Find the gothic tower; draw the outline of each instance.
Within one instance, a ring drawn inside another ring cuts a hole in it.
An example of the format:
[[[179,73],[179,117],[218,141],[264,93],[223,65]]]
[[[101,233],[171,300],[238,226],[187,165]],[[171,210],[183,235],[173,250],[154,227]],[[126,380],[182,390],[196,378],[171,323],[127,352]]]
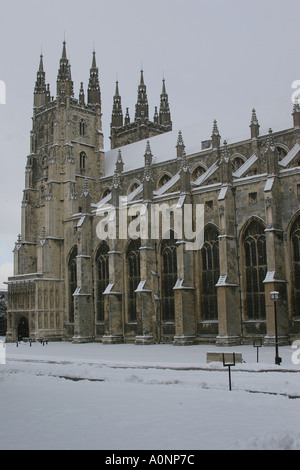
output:
[[[163,78],[163,83],[162,92],[160,96],[160,106],[159,115],[156,107],[153,121],[149,120],[149,106],[143,70],[141,70],[140,81],[137,93],[137,102],[135,106],[135,114],[134,121],[131,123],[128,108],[126,108],[126,115],[124,121],[122,112],[121,97],[119,93],[119,85],[117,81],[116,85],[116,89],[113,101],[113,106],[111,122],[111,149],[117,148],[135,142],[167,132],[172,130],[172,123],[168,96],[166,89],[165,81]]]
[[[42,54],[40,60],[34,92],[33,124],[31,134],[30,153],[27,157],[25,187],[22,204],[22,227],[14,252],[14,278],[9,288],[17,293],[29,289],[31,293],[25,316],[33,336],[38,337],[44,334],[58,338],[63,337],[63,325],[74,322],[72,317],[76,314],[75,308],[66,319],[64,312],[63,293],[68,290],[67,279],[69,275],[65,265],[65,258],[71,251],[73,246],[77,246],[77,256],[87,256],[88,248],[80,245],[77,240],[78,234],[70,230],[67,221],[73,218],[75,214],[83,214],[89,212],[89,206],[86,202],[91,195],[98,199],[96,182],[104,173],[104,160],[101,115],[101,99],[98,72],[94,51],[90,73],[88,91],[88,100],[86,104],[82,83],[79,94],[79,99],[74,98],[74,86],[71,74],[71,67],[67,57],[66,42],[64,41],[57,77],[57,87],[56,98],[51,98],[49,86],[46,82]],[[8,337],[16,341],[18,323],[20,315],[16,314],[8,326]],[[80,277],[80,264],[83,258],[78,263],[77,271]],[[71,331],[75,336],[77,331]]]

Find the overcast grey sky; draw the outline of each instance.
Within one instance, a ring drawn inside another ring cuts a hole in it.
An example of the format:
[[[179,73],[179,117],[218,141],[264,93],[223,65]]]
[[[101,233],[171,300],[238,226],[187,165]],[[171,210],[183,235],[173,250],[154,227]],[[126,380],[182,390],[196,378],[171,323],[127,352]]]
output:
[[[170,102],[173,124],[175,128],[187,127],[201,121],[217,119],[222,137],[222,118],[238,135],[248,129],[252,107],[256,107],[259,120],[263,128],[280,126],[291,127],[291,83],[300,79],[299,48],[299,34],[300,0],[73,0],[1,0],[0,37],[0,80],[5,81],[7,89],[7,105],[0,105],[0,146],[1,152],[0,193],[1,197],[0,216],[0,288],[5,275],[11,271],[12,252],[21,224],[20,214],[26,157],[29,152],[29,137],[31,122],[34,85],[42,47],[47,82],[53,96],[56,92],[56,79],[63,38],[65,34],[76,96],[82,80],[86,90],[94,45],[97,55],[102,96],[103,127],[106,149],[109,148],[109,130],[115,82],[118,76],[123,112],[128,106],[133,117],[141,66],[143,66],[151,117],[159,100],[164,75]]]

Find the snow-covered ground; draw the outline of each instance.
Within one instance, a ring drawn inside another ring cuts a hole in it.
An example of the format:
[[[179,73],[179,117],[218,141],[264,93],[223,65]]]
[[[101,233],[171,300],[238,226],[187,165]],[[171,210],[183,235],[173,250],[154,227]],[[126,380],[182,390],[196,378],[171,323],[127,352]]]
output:
[[[133,345],[72,344],[62,342],[45,345],[21,343],[18,348],[13,344],[6,344],[6,364],[0,366],[0,388],[1,392],[0,409],[0,449],[93,449],[116,450],[192,450],[215,449],[300,449],[300,365],[293,364],[292,355],[296,351],[289,346],[280,348],[279,352],[283,360],[282,366],[274,366],[274,347],[260,348],[259,364],[256,360],[256,350],[251,345],[223,349],[219,347],[203,345],[186,347],[177,347],[170,345],[137,346]],[[244,363],[232,367],[232,392],[228,388],[228,372],[221,363],[206,364],[207,351],[225,352],[229,351],[242,352]]]

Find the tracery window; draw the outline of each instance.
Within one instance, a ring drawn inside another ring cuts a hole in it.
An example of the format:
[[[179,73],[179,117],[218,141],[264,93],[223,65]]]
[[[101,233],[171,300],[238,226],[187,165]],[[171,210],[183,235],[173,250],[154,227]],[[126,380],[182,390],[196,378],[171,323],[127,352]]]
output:
[[[86,132],[86,125],[84,120],[81,120],[79,124],[79,130],[80,136],[85,136]]]
[[[233,173],[235,172],[245,163],[243,159],[242,158],[237,156],[233,158],[231,163],[232,165],[232,169]]]
[[[74,300],[73,295],[77,287],[77,264],[76,260],[77,254],[77,247],[75,246],[72,250],[69,259],[69,322],[72,323],[74,322],[74,315],[75,311],[74,306]]]
[[[276,151],[278,155],[278,160],[280,161],[284,159],[287,155],[287,150],[282,147],[278,146],[276,146]]]
[[[157,187],[159,189],[164,186],[167,182],[171,180],[171,176],[167,174],[164,174],[159,180]]]
[[[141,244],[139,239],[137,240],[133,240],[131,241],[127,251],[128,281],[128,321],[137,321],[137,312],[136,295],[135,291],[137,288],[141,280],[140,273],[140,248]]]
[[[294,317],[300,317],[300,215],[295,222],[292,227],[291,233],[292,251],[293,275],[293,286],[294,294],[293,292],[294,308]]]
[[[191,177],[191,181],[194,182],[199,178],[200,178],[200,176],[206,172],[205,168],[201,165],[200,165],[196,167],[192,173]]]
[[[257,320],[266,318],[265,293],[264,281],[267,273],[267,261],[266,240],[263,225],[257,221],[250,222],[250,224],[245,233],[244,238],[245,265],[246,287],[246,316],[248,320]]]
[[[202,255],[202,320],[218,320],[218,308],[217,289],[216,285],[218,282],[220,275],[219,250],[218,230],[214,227],[210,226],[205,230],[203,247],[201,251]]]
[[[80,169],[82,173],[85,170],[86,166],[86,156],[85,152],[81,152],[80,155]]]
[[[132,183],[129,188],[128,193],[129,194],[130,194],[137,189],[140,185],[139,183],[135,181],[135,182]]]
[[[170,239],[163,241],[162,246],[162,317],[163,321],[175,321],[175,304],[174,289],[177,279],[177,259],[176,246],[173,232],[171,232]]]
[[[96,267],[97,273],[96,271],[97,287],[96,286],[97,294],[97,321],[99,322],[104,321],[104,296],[103,294],[109,283],[109,257],[108,253],[110,248],[104,242],[100,247],[97,253],[96,258]]]

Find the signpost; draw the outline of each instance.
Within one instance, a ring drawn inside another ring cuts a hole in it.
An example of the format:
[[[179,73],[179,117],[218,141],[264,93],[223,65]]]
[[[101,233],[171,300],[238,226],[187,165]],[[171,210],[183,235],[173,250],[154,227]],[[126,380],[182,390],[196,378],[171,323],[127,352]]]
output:
[[[259,348],[262,347],[262,339],[260,338],[255,338],[253,342],[253,347],[256,347],[257,349],[257,364],[259,361]]]
[[[235,366],[236,365],[235,358],[235,354],[234,352],[232,353],[223,353],[223,365],[224,367],[228,367],[229,379],[229,388],[230,392],[232,390],[231,383],[231,367]]]

